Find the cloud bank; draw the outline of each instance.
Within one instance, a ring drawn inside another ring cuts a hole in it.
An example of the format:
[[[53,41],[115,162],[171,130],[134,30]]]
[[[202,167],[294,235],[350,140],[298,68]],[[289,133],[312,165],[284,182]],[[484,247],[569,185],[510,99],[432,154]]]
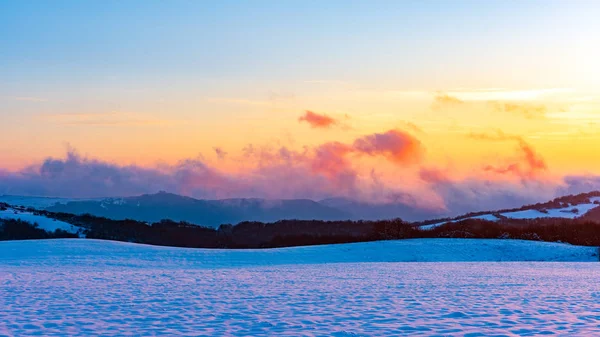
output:
[[[553,180],[546,179],[539,173],[547,170],[546,162],[521,137],[500,133],[468,135],[475,140],[516,142],[518,152],[514,162],[486,166],[466,179],[455,179],[448,170],[423,164],[425,148],[420,140],[405,131],[395,129],[359,137],[349,143],[331,142],[296,151],[285,147],[271,148],[247,147],[244,151],[244,159],[255,164],[250,169],[235,173],[226,173],[200,159],[185,159],[173,165],[161,165],[154,167],[143,167],[132,165],[119,165],[80,155],[70,148],[64,158],[48,158],[37,164],[15,172],[0,171],[0,194],[65,197],[118,197],[154,193],[162,190],[198,198],[213,199],[248,197],[275,199],[306,198],[316,200],[335,197],[347,198],[372,203],[396,203],[430,211],[436,216],[457,215],[465,212],[513,207],[551,199],[557,196],[600,189],[600,176],[569,176]],[[375,166],[366,171],[357,169],[355,161],[373,156],[386,161],[398,169],[392,177],[379,174]],[[498,179],[485,174],[490,172],[500,176],[515,175],[517,180]]]

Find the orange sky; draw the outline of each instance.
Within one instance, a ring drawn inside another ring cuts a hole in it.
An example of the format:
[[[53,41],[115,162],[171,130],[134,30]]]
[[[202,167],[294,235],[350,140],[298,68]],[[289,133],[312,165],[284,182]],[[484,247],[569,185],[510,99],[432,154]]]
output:
[[[472,178],[493,181],[559,181],[566,175],[600,174],[600,160],[596,159],[600,141],[600,36],[600,6],[591,2],[535,1],[511,1],[439,3],[440,8],[403,2],[375,5],[364,3],[351,6],[333,2],[323,7],[293,2],[256,8],[245,5],[204,7],[201,2],[166,8],[160,3],[139,9],[135,3],[117,5],[118,11],[102,11],[99,4],[65,6],[53,16],[43,14],[54,9],[42,3],[35,12],[20,4],[2,5],[0,18],[9,34],[1,33],[7,50],[0,59],[0,151],[0,170],[18,175],[28,169],[37,170],[46,158],[63,158],[71,147],[88,159],[120,167],[131,165],[147,168],[174,166],[188,159],[197,160],[226,175],[251,175],[270,164],[303,165],[335,186],[337,178],[353,175],[356,184],[386,185],[429,195],[431,178],[459,181]]]
[[[15,127],[3,132],[3,138],[12,142],[3,142],[3,167],[15,170],[49,156],[62,157],[68,143],[83,154],[120,164],[153,165],[158,162],[174,163],[183,158],[194,158],[200,155],[207,161],[214,162],[229,170],[235,170],[243,149],[251,144],[258,147],[285,147],[298,150],[305,146],[312,147],[331,141],[348,142],[363,135],[397,129],[412,133],[422,142],[427,151],[423,163],[451,165],[459,174],[470,168],[518,155],[515,143],[510,141],[481,141],[468,136],[473,133],[504,133],[521,137],[535,148],[555,173],[582,171],[600,173],[600,163],[594,155],[600,143],[597,120],[600,116],[600,102],[590,95],[573,89],[556,88],[521,90],[495,89],[481,89],[434,91],[370,91],[358,89],[338,89],[334,83],[329,94],[310,96],[290,96],[271,101],[222,99],[202,100],[173,107],[180,113],[169,115],[166,108],[153,108],[147,113],[117,111],[41,113],[25,118],[13,116]],[[324,127],[312,127],[306,120],[298,120],[309,110],[316,116],[325,116],[335,122]],[[192,111],[220,111],[213,116],[195,115]],[[216,155],[214,147],[219,147],[228,154],[223,160]],[[42,111],[48,103],[25,101],[23,105],[38,105]]]

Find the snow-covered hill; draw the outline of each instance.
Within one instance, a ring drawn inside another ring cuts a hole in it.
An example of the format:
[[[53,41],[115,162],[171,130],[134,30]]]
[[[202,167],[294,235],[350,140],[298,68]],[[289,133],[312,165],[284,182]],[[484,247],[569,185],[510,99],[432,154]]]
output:
[[[125,210],[119,218],[128,219],[133,218],[135,214],[144,214],[157,221],[165,214],[171,214],[165,218],[171,220],[149,227],[147,223],[119,222],[106,219],[91,220],[88,216],[77,217],[66,214],[53,214],[47,210],[38,212],[28,208],[0,204],[0,219],[17,219],[32,223],[37,223],[40,229],[50,232],[60,229],[83,237],[85,232],[95,237],[182,247],[245,247],[274,247],[341,242],[368,241],[382,239],[421,237],[464,237],[453,233],[409,235],[400,235],[401,231],[391,228],[391,223],[346,222],[300,221],[292,220],[287,222],[273,223],[269,226],[257,223],[245,223],[235,227],[225,226],[220,229],[206,230],[177,222],[182,220],[182,213],[199,220],[191,225],[203,224],[201,220],[211,218],[213,226],[223,222],[225,214],[237,214],[224,223],[236,224],[242,221],[256,220],[252,214],[269,214],[269,222],[281,218],[302,219],[291,214],[301,215],[306,219],[327,219],[332,213],[310,200],[267,201],[260,199],[233,199],[214,201],[205,201],[164,193],[121,199],[105,199],[101,201],[89,201],[90,205],[114,215],[116,209]],[[548,202],[511,209],[472,213],[452,219],[441,219],[409,224],[404,222],[403,226],[417,226],[423,230],[431,230],[444,224],[470,219],[477,219],[495,222],[514,228],[514,224],[540,224],[577,225],[600,221],[600,191],[583,194],[561,197]],[[504,232],[483,235],[476,229],[469,232],[467,237],[539,239],[550,241],[558,240],[556,236],[535,237],[539,231],[529,236],[519,233],[507,237]],[[576,244],[595,245],[599,243],[580,237],[562,235],[558,239]],[[44,235],[29,235],[18,237],[10,233],[5,239],[40,238]],[[85,208],[73,213],[87,215],[89,209]],[[529,219],[551,219],[542,221],[522,221]],[[556,218],[562,218],[577,221],[556,221]],[[81,206],[87,202],[79,202]]]
[[[428,230],[435,228],[447,223],[452,223],[469,219],[480,219],[490,221],[497,221],[502,218],[513,219],[520,219],[557,218],[574,219],[585,216],[590,210],[600,207],[600,197],[590,197],[587,202],[575,203],[568,203],[560,207],[536,207],[532,206],[522,210],[499,212],[492,212],[470,216],[464,216],[456,218],[452,220],[440,221],[433,223],[420,226],[421,229]]]
[[[81,237],[84,237],[83,232],[83,228],[72,225],[71,224],[42,216],[33,214],[33,213],[13,208],[10,208],[6,210],[0,210],[0,219],[12,219],[24,221],[33,224],[37,224],[39,228],[44,230],[48,232],[53,232],[59,229],[73,234],[77,234]]]
[[[267,249],[193,249],[165,247],[97,240],[57,239],[0,242],[0,264],[25,265],[30,263],[51,265],[58,263],[72,265],[126,265],[132,267],[151,266],[155,268],[185,267],[204,268],[303,264],[382,262],[436,262],[469,261],[598,261],[597,247],[586,247],[555,243],[514,240],[460,239],[419,239],[388,241]]]
[[[188,222],[193,224],[217,228],[220,224],[235,224],[245,221],[273,222],[287,219],[310,220],[369,220],[401,218],[406,221],[419,221],[423,229],[431,229],[445,223],[469,219],[482,219],[490,221],[497,221],[504,218],[509,219],[562,218],[574,219],[582,216],[600,205],[600,192],[593,192],[572,196],[561,197],[549,202],[503,210],[485,210],[451,218],[445,218],[448,214],[425,212],[403,204],[370,204],[337,198],[318,201],[298,199],[294,200],[238,199],[210,200],[201,200],[163,192],[153,194],[123,198],[83,199],[71,199],[11,196],[0,196],[0,202],[5,202],[11,205],[22,205],[50,211],[77,214],[90,214],[115,220],[132,219],[144,222],[157,222],[163,219]]]

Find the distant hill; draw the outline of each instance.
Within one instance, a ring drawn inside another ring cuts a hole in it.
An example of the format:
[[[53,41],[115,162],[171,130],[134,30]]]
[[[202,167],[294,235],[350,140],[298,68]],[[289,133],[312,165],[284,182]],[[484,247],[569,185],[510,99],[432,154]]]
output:
[[[494,222],[511,219],[516,220],[555,219],[580,219],[597,222],[600,221],[600,191],[593,191],[591,192],[559,197],[547,202],[527,205],[517,208],[478,212],[472,212],[457,217],[423,221],[415,224],[422,229],[432,229],[448,223],[454,223],[472,219],[489,221]]]
[[[343,200],[328,200],[321,203],[308,200],[275,200],[249,199],[199,200],[162,192],[164,193],[119,199],[107,199],[100,201],[75,201],[50,206],[54,211],[15,206],[0,202],[0,240],[36,239],[74,237],[103,239],[171,246],[214,248],[265,248],[381,240],[419,238],[486,238],[565,242],[578,245],[600,246],[600,192],[593,192],[557,198],[551,201],[523,206],[518,208],[469,213],[458,217],[416,222],[409,222],[398,219],[390,220],[364,221],[339,220],[323,221],[324,217],[342,217],[353,216],[322,204],[349,207],[355,207],[354,212],[368,206]],[[102,213],[111,214],[110,218],[85,213]],[[253,220],[253,217],[265,219],[287,218],[289,220]],[[78,209],[77,214],[70,214],[66,209]],[[145,218],[145,220],[133,220],[129,218]]]
[[[420,225],[432,227],[447,222],[471,218],[495,221],[502,218],[577,217],[596,207],[595,203],[600,203],[600,191],[561,197],[548,202],[509,209],[475,212],[452,218],[446,213],[417,208],[401,203],[374,204],[343,198],[333,198],[316,201],[306,199],[272,200],[249,198],[214,200],[201,200],[164,192],[134,197],[94,199],[70,199],[10,196],[0,196],[0,202],[56,212],[76,214],[88,214],[115,220],[129,219],[151,223],[166,219],[174,221],[183,221],[198,225],[215,228],[222,224],[235,224],[245,221],[274,222],[280,220],[319,220],[330,221],[353,220],[382,220],[399,218],[405,221],[416,222]]]
[[[117,220],[130,219],[148,222],[156,222],[166,218],[175,221],[184,221],[208,227],[217,227],[222,224],[234,224],[244,221],[252,221],[271,222],[284,219],[311,220],[346,220],[354,217],[349,213],[308,199],[280,200],[246,199],[200,200],[164,192],[154,194],[123,198],[111,198],[99,200],[69,201],[44,208],[52,212],[60,212],[76,214],[90,214]]]
[[[70,199],[66,198],[44,197],[27,196],[7,195],[0,195],[0,201],[14,206],[18,206],[31,207],[39,209],[44,209],[48,207],[52,206],[58,203],[66,203],[71,201],[92,200],[90,199]]]

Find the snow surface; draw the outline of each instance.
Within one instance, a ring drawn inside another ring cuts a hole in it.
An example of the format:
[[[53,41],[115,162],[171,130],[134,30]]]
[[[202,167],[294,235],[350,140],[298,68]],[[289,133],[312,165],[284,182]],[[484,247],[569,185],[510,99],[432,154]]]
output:
[[[563,218],[574,219],[583,216],[589,211],[599,206],[593,202],[600,202],[600,197],[590,197],[590,203],[585,203],[557,209],[546,209],[547,212],[543,212],[533,209],[511,212],[507,212],[499,214],[505,217],[515,219],[525,219],[548,218]],[[486,214],[449,221],[440,222],[428,225],[420,226],[420,229],[425,230],[430,230],[447,223],[453,223],[468,219],[481,219],[491,221],[497,221],[500,219],[491,213],[490,214]],[[575,208],[578,212],[572,212]]]
[[[9,210],[0,211],[0,219],[15,219],[25,221],[31,223],[37,223],[39,228],[44,230],[48,232],[53,232],[58,229],[60,229],[73,234],[78,234],[83,237],[82,231],[84,230],[80,227],[72,225],[68,223],[45,217],[46,216],[35,215],[30,212],[25,212],[12,209],[7,209]]]
[[[419,228],[423,230],[430,230],[432,229],[440,226],[447,223],[453,223],[468,219],[478,219],[490,221],[495,221],[499,220],[499,218],[492,214],[482,214],[484,215],[480,215],[466,218],[448,221],[436,223],[428,225],[420,226]]]
[[[587,247],[558,243],[534,241],[487,239],[443,239],[417,239],[382,241],[329,245],[323,245],[267,249],[210,249],[165,247],[112,241],[67,239],[55,240],[37,240],[0,242],[0,264],[54,264],[84,266],[90,264],[111,266],[115,265],[150,266],[165,268],[177,267],[210,268],[249,267],[270,265],[381,262],[446,262],[469,261],[598,261],[597,247]]]
[[[541,212],[537,210],[528,210],[513,212],[502,213],[502,215],[509,218],[518,219],[553,218],[563,218],[574,219],[581,216],[585,215],[589,211],[594,208],[600,206],[592,203],[586,203],[584,204],[575,205],[563,208],[555,209],[547,209],[547,213]],[[577,208],[577,213],[571,211]],[[596,197],[591,199],[597,199]]]
[[[597,280],[600,270],[599,263],[523,262],[445,262],[388,263],[392,261],[421,261],[532,259],[592,261],[597,258],[594,247],[579,247],[560,244],[506,240],[426,239],[263,250],[219,250],[170,248],[102,241],[69,239],[0,242],[0,335],[17,336],[41,335],[46,336],[197,336],[201,335],[254,336],[427,336],[482,335],[529,336],[542,334],[579,335],[599,335],[600,285]]]

